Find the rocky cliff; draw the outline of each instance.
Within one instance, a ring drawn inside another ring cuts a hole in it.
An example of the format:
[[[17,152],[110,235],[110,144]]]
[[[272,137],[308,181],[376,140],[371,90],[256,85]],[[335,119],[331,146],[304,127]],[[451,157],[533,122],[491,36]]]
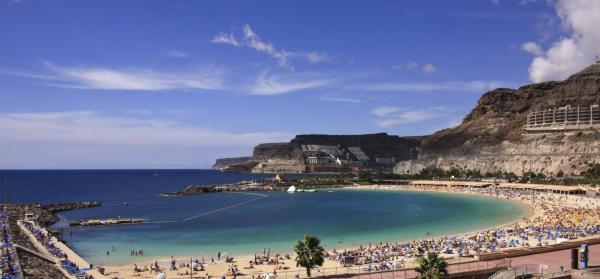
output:
[[[253,158],[249,157],[235,157],[231,158],[223,158],[217,159],[212,167],[213,169],[218,170],[222,170],[227,168],[230,166],[238,164],[245,163],[251,160]]]
[[[377,134],[355,135],[299,135],[287,143],[268,143],[257,145],[254,149],[251,159],[245,162],[230,165],[225,170],[238,171],[267,172],[320,172],[324,171],[339,172],[344,172],[361,169],[382,168],[391,169],[397,161],[410,159],[413,153],[415,157],[422,137],[403,137],[393,136],[383,133]]]
[[[556,81],[527,85],[516,90],[503,88],[485,93],[478,102],[476,107],[466,116],[461,124],[456,127],[439,131],[423,139],[419,159],[399,162],[393,170],[397,173],[415,173],[424,167],[433,165],[448,169],[453,167],[477,170],[482,172],[509,171],[519,174],[528,171],[553,175],[561,171],[570,175],[577,175],[586,169],[588,164],[600,162],[600,133],[596,127],[531,131],[524,130],[529,112],[566,107],[588,106],[600,103],[600,64],[595,64],[563,81]]]

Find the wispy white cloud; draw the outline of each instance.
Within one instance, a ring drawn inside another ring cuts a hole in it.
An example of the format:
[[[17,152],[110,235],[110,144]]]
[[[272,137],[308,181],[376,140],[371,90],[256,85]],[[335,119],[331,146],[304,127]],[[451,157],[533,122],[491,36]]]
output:
[[[260,95],[277,95],[294,92],[295,91],[300,91],[312,89],[322,88],[333,83],[332,79],[310,74],[306,75],[294,74],[270,74],[266,71],[263,71],[256,79],[252,85],[250,85],[248,89],[251,94]]]
[[[422,109],[413,110],[405,108],[393,106],[386,106],[382,107],[378,107],[371,110],[371,114],[379,117],[372,122],[379,128],[385,128],[404,124],[415,123],[442,116],[444,115],[447,109],[444,107],[440,106]]]
[[[45,62],[48,72],[43,74],[4,70],[2,73],[15,75],[44,80],[51,86],[70,88],[107,90],[127,90],[156,91],[178,89],[191,89],[216,90],[222,88],[222,70],[210,68],[206,68],[193,73],[160,72],[149,69],[134,68],[116,69],[101,67],[64,67]]]
[[[212,44],[213,43],[222,44],[226,44],[238,47],[242,45],[240,43],[233,34],[229,33],[220,33],[216,35],[211,39]]]
[[[418,71],[419,70],[426,74],[430,74],[436,71],[436,68],[434,64],[430,63],[418,64],[420,63],[414,62],[409,62],[411,63],[403,64],[393,64],[390,68],[397,71],[402,70]]]
[[[355,85],[357,86],[353,87],[360,90],[373,91],[410,92],[435,92],[452,91],[475,92],[482,92],[501,87],[506,87],[511,86],[504,82],[498,81],[454,81],[450,82],[432,82],[428,83],[424,82],[392,82],[372,83]]]
[[[392,106],[393,107],[389,107],[383,106],[385,107],[379,107],[372,110],[371,109],[371,114],[375,115],[379,117],[386,117],[390,115],[391,114],[399,112],[404,110],[403,108]]]
[[[419,64],[415,62],[411,62],[406,65],[406,69],[413,70],[413,69],[417,69],[418,65]]]
[[[362,103],[365,101],[362,99],[349,97],[343,96],[338,96],[330,94],[325,94],[320,97],[321,102],[322,101],[331,102],[348,103],[359,104],[357,103]]]
[[[522,44],[521,49],[522,50],[526,52],[530,53],[534,55],[542,55],[543,53],[542,49],[541,48],[537,43],[533,42],[527,42]]]
[[[119,117],[109,116],[93,111],[61,111],[63,112],[0,113],[0,130],[4,131],[0,136],[0,140],[13,140],[29,142],[60,142],[84,144],[139,146],[162,146],[217,147],[250,147],[258,143],[284,140],[289,138],[288,134],[277,132],[233,133],[215,130],[204,126],[192,126],[164,119],[139,116],[123,116]]]
[[[422,71],[427,74],[431,74],[431,73],[435,72],[436,68],[433,64],[427,63],[421,66]]]
[[[244,37],[249,47],[254,49],[257,51],[265,53],[274,58],[278,61],[279,65],[285,67],[289,66],[288,61],[289,57],[291,53],[285,50],[281,49],[279,50],[274,47],[272,43],[265,42],[253,31],[249,25],[245,25],[243,29]]]
[[[314,51],[316,52],[309,52],[305,54],[307,58],[309,61],[310,62],[314,64],[326,61],[330,60],[329,59],[328,55],[324,52],[318,52]]]
[[[561,80],[593,63],[593,57],[599,53],[600,37],[600,32],[598,32],[598,26],[600,26],[600,6],[596,0],[560,0],[554,2],[556,12],[567,35],[562,37],[556,41],[545,51],[540,48],[533,53],[535,56],[529,68],[529,73],[530,79],[534,82],[539,82],[553,80]]]
[[[187,52],[182,51],[178,50],[171,50],[166,52],[166,56],[174,58],[186,58],[190,56]]]
[[[265,41],[254,31],[250,25],[247,24],[242,27],[242,33],[239,38],[233,33],[219,33],[212,38],[211,42],[219,44],[226,44],[238,47],[245,46],[267,55],[276,60],[279,66],[286,68],[292,68],[289,61],[293,58],[301,58],[313,64],[330,61],[329,57],[325,52],[319,51],[311,51],[307,52],[299,51],[290,51],[275,47],[273,43]]]

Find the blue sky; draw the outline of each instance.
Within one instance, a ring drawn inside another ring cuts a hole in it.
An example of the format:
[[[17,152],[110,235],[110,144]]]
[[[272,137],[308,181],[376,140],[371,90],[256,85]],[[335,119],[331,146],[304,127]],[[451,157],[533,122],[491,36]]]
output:
[[[423,135],[458,124],[485,91],[498,87],[516,87],[530,82],[564,77],[565,73],[535,72],[535,62],[557,63],[550,52],[562,39],[575,37],[582,32],[575,23],[569,26],[570,10],[560,1],[359,1],[78,1],[0,0],[0,155],[0,168],[208,168],[217,157],[248,155],[256,143],[288,140],[298,133],[350,134],[384,132],[400,135]]]

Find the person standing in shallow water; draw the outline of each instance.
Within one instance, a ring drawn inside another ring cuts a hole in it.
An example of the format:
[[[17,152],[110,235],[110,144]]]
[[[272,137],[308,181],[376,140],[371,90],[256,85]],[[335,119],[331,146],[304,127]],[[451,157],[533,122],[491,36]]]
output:
[[[219,262],[221,257],[221,253],[219,250],[218,252],[218,256],[217,254],[218,258],[218,260]]]

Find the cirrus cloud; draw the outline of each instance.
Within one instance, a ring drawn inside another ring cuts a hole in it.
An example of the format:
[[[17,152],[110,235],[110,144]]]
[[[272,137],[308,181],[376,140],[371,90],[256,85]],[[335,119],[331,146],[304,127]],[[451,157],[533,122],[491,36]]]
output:
[[[385,106],[381,107],[378,107],[371,110],[371,114],[379,117],[372,122],[379,128],[386,128],[399,125],[419,122],[443,116],[446,114],[447,108],[439,106],[421,109],[410,109],[393,106]]]
[[[294,92],[295,91],[300,91],[312,89],[323,88],[333,83],[332,79],[318,76],[313,74],[300,75],[298,74],[270,74],[266,71],[263,71],[252,84],[248,88],[251,94],[258,95],[277,95]]]
[[[56,65],[44,60],[44,64],[48,72],[42,74],[38,73],[15,71],[3,70],[2,73],[43,80],[49,85],[58,87],[84,89],[111,90],[124,90],[157,91],[179,89],[222,90],[222,70],[213,68],[205,68],[195,72],[180,73],[172,72],[163,72],[150,69],[140,68],[118,68],[96,67],[67,67]]]
[[[245,46],[258,52],[266,54],[277,61],[279,66],[285,68],[292,68],[289,61],[293,58],[301,58],[313,64],[324,62],[328,62],[330,59],[326,52],[318,51],[310,51],[306,52],[302,51],[289,51],[284,49],[276,48],[273,43],[265,41],[254,31],[250,25],[247,24],[242,27],[242,33],[239,38],[233,33],[226,33],[220,32],[211,39],[211,43],[231,45],[237,47]]]

